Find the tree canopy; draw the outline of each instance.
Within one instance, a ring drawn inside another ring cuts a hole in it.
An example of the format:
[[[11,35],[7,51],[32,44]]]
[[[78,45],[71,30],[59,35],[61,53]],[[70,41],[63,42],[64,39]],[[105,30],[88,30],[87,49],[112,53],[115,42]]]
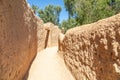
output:
[[[39,8],[38,15],[45,23],[47,22],[51,22],[57,25],[59,24],[59,18],[61,10],[62,10],[60,6],[57,6],[50,5],[46,6],[44,10],[40,9]]]
[[[120,12],[120,0],[62,0],[64,1],[64,5],[66,9],[66,10],[68,13],[68,18],[67,20],[63,20],[62,23],[59,23],[60,11],[61,13],[62,8],[59,6],[49,5],[44,8],[46,9],[39,9],[37,6],[33,5],[32,8],[36,14],[37,12],[38,14],[38,15],[45,23],[47,22],[51,22],[57,25],[60,25],[61,29],[62,27],[66,30],[68,30],[70,28],[81,25],[91,23],[107,17],[109,17],[116,14]]]
[[[64,0],[64,6],[65,4],[66,11],[68,11],[69,20],[74,14],[74,8],[75,0]]]
[[[72,16],[73,20],[74,18],[74,22],[72,25],[71,21],[69,24],[67,23],[66,22],[69,22],[69,19],[65,21],[64,20],[61,24],[61,27],[67,28],[68,29],[76,26],[90,23],[97,21],[104,18],[109,17],[116,14],[120,12],[120,5],[119,7],[120,3],[120,0],[64,0],[64,4],[65,4],[66,11],[68,11],[69,15],[67,16]],[[64,24],[66,23],[66,25]],[[71,23],[71,27],[70,26]]]
[[[39,8],[38,6],[34,5],[32,5],[32,8],[35,14],[36,14]]]

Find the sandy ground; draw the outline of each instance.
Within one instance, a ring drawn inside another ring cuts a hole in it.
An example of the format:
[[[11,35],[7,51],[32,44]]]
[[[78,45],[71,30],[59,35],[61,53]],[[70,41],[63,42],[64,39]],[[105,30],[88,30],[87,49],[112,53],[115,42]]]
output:
[[[66,67],[64,62],[62,58],[58,55],[57,51],[57,47],[51,47],[53,48],[48,48],[38,53],[34,61],[33,62],[29,71],[28,79],[26,80],[75,80],[69,71]]]

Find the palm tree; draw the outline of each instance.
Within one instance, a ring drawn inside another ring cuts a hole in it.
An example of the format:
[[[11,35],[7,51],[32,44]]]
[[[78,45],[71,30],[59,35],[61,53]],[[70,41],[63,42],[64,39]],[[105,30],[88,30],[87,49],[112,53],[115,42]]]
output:
[[[32,5],[32,8],[35,14],[36,14],[37,10],[38,12],[39,7],[35,5]]]
[[[62,10],[60,6],[56,6],[55,8],[57,20],[57,25],[59,22],[59,18],[61,10]]]
[[[67,12],[68,10],[68,14],[69,20],[74,14],[74,8],[75,0],[64,0],[64,3],[65,7]]]

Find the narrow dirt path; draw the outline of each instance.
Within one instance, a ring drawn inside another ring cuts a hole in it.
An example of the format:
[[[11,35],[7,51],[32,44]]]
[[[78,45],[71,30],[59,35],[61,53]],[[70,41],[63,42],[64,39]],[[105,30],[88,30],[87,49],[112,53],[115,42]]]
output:
[[[64,62],[62,58],[57,54],[57,47],[51,47],[53,48],[48,48],[38,53],[36,57],[31,66],[29,73],[28,80],[75,80],[69,71],[66,67]]]

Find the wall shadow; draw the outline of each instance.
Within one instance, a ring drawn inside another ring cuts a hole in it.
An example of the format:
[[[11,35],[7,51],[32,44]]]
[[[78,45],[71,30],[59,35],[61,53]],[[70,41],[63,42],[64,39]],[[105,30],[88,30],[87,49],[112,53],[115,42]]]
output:
[[[47,32],[45,40],[45,44],[44,48],[47,48],[49,39],[50,31],[51,30],[47,30]]]

